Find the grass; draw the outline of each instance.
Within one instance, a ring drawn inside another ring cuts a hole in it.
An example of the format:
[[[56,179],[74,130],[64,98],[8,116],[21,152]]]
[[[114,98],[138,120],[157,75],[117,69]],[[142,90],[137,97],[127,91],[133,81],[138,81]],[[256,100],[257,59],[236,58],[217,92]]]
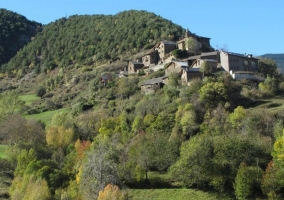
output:
[[[52,118],[54,115],[55,114],[59,112],[66,112],[67,110],[66,108],[62,108],[62,109],[55,110],[43,112],[38,114],[28,115],[25,116],[26,119],[31,119],[43,122],[43,123],[48,124],[51,122]]]
[[[264,100],[259,104],[254,107],[248,109],[249,112],[263,113],[263,111],[270,114],[276,114],[284,110],[284,98],[278,97],[274,97],[276,98],[272,98],[265,100]]]
[[[31,105],[34,101],[42,99],[34,94],[30,94],[28,95],[22,95],[21,94],[20,99],[25,102],[25,105]]]
[[[7,148],[7,146],[5,145],[0,145],[0,158],[6,158],[5,152]]]
[[[129,189],[128,192],[129,195],[131,200],[184,200],[212,200],[222,200],[233,199],[233,198],[226,196],[222,196],[219,194],[210,192],[206,192],[198,190],[190,189]]]

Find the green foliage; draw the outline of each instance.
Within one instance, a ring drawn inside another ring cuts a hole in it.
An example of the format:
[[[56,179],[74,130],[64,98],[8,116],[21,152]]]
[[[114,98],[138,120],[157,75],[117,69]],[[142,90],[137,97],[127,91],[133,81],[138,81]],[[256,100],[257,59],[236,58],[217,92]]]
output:
[[[5,67],[5,69],[11,71],[21,66],[21,69],[28,69],[28,65],[32,63],[36,65],[40,62],[41,71],[47,72],[57,67],[66,67],[75,62],[79,63],[83,63],[88,59],[90,64],[111,59],[115,60],[118,56],[126,52],[137,52],[145,46],[154,44],[163,39],[170,40],[177,40],[183,31],[181,27],[152,13],[141,11],[130,10],[113,15],[104,15],[80,16],[76,15],[68,18],[63,18],[47,25],[41,33],[39,33],[31,43],[23,48]],[[25,58],[26,60],[23,64],[22,60]],[[151,44],[149,41],[153,41]]]
[[[267,58],[263,58],[259,60],[259,65],[258,69],[260,73],[261,73],[266,77],[274,77],[278,75],[278,73],[276,63],[274,60]]]
[[[180,159],[169,169],[173,177],[179,181],[181,181],[183,185],[191,187],[194,186],[200,187],[204,187],[209,181],[210,173],[212,166],[209,158],[213,157],[212,156],[212,139],[201,136],[195,136],[188,141],[182,144],[181,149],[180,155]]]
[[[36,92],[36,94],[37,96],[42,98],[46,93],[46,89],[43,87],[39,87]]]
[[[278,92],[278,80],[275,78],[271,78],[269,75],[265,80],[264,82],[259,83],[259,89],[264,97],[270,97],[274,95]]]
[[[195,53],[197,53],[200,47],[199,46],[199,42],[195,39],[191,37],[187,39],[186,43],[186,47],[188,50],[189,51]]]
[[[184,50],[177,49],[171,52],[174,57],[178,59],[185,58],[189,56],[188,51]]]
[[[238,106],[234,111],[234,112],[230,114],[230,121],[232,125],[233,128],[238,128],[240,126],[241,122],[245,117],[246,116],[246,112],[244,108],[242,106]]]
[[[260,192],[260,185],[262,178],[262,173],[263,175],[262,169],[258,167],[248,166],[247,167],[245,163],[242,163],[237,173],[235,181],[235,194],[238,200],[239,199],[245,199],[255,197],[253,196],[257,195],[257,192]]]
[[[35,36],[38,30],[37,30],[41,25],[41,24],[27,20],[24,16],[18,14],[7,10],[2,8],[1,10],[0,8],[0,22],[1,20],[0,29],[0,42],[1,40],[0,49],[0,66],[5,63],[9,61],[12,57],[16,55],[17,51],[29,42],[31,41],[31,37]]]
[[[227,92],[226,88],[224,84],[220,82],[208,82],[200,88],[199,92],[201,100],[205,101],[206,105],[210,107],[214,107],[218,105],[219,104],[223,104],[226,102],[227,98]]]
[[[24,101],[21,100],[19,94],[19,93],[14,90],[10,90],[12,91],[6,91],[0,94],[0,120],[1,120],[10,114],[19,113],[21,113],[20,112],[24,105]]]

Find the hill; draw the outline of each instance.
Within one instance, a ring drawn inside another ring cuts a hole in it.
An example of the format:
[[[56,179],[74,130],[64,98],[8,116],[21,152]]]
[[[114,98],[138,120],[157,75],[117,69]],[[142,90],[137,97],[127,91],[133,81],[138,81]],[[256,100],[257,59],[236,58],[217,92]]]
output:
[[[33,21],[30,21],[23,16],[11,11],[9,11],[5,9],[0,9],[0,42],[1,40],[0,47],[0,65],[5,63],[9,61],[12,57],[16,55],[17,51],[20,49],[29,42],[31,41],[31,40],[41,28],[41,24]]]
[[[38,34],[32,42],[21,50],[9,63],[1,67],[2,71],[14,71],[14,74],[21,70],[24,74],[32,68],[37,73],[49,71],[57,67],[65,67],[77,63],[90,65],[92,64],[96,65],[107,60],[114,61],[118,59],[122,60],[144,48],[153,47],[157,41],[164,40],[177,40],[183,31],[182,27],[175,24],[152,13],[144,11],[138,11],[132,10],[119,13],[115,15],[86,15],[80,16],[76,15],[68,18],[63,18],[47,25],[42,32]],[[126,53],[131,51],[131,55]]]
[[[261,55],[260,57],[267,58],[274,60],[276,63],[278,68],[280,68],[283,73],[284,71],[284,54],[263,54],[265,55]]]

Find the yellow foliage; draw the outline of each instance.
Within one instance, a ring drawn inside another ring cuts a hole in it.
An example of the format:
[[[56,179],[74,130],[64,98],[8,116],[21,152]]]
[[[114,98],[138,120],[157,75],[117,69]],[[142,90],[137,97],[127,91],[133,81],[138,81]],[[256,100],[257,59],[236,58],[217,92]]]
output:
[[[124,200],[128,199],[128,197],[126,193],[120,190],[118,186],[110,184],[108,184],[104,189],[104,190],[99,192],[98,200]]]
[[[80,182],[81,177],[82,173],[82,166],[80,166],[79,171],[76,175],[76,183],[79,184]]]
[[[284,129],[283,131],[283,135],[276,140],[274,144],[274,150],[272,154],[275,160],[278,161],[283,162],[284,160]]]
[[[72,129],[70,128],[67,129],[62,126],[58,127],[51,127],[47,130],[46,137],[47,144],[50,146],[57,148],[62,147],[60,148],[65,148],[70,144],[73,139],[74,133]]]

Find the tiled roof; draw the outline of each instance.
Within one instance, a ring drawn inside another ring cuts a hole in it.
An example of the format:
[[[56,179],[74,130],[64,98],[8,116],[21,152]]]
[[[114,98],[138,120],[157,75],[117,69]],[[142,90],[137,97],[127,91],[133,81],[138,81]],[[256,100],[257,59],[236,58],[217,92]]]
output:
[[[162,83],[165,78],[167,78],[167,76],[162,76],[164,77],[160,77],[147,80],[141,84],[141,86],[146,85],[150,85],[158,83]]]
[[[223,51],[220,52],[228,53],[227,54],[236,56],[240,57],[253,59],[258,60],[257,58],[252,57],[252,55],[250,54],[243,54],[231,52]]]
[[[219,62],[213,59],[199,59],[204,61],[217,63]]]
[[[218,55],[218,51],[215,51],[211,52],[205,52],[201,53],[201,57],[204,56],[217,55]]]

